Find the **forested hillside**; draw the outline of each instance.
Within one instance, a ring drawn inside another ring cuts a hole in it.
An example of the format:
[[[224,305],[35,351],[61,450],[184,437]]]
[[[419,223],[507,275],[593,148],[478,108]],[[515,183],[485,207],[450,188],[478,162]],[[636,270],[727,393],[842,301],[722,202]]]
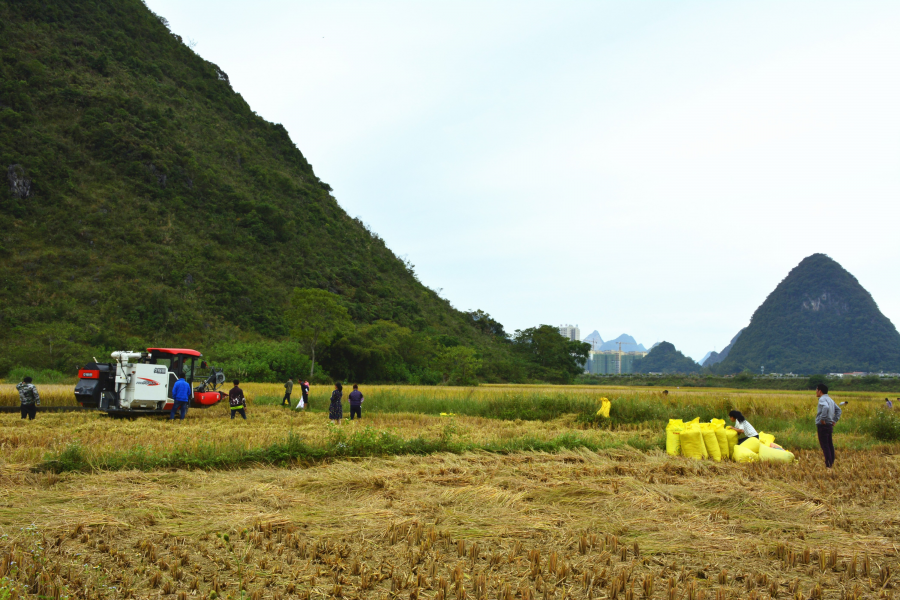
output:
[[[517,378],[502,328],[486,315],[461,313],[417,280],[412,266],[398,259],[364,223],[348,216],[281,125],[265,121],[231,88],[227,72],[197,55],[139,0],[58,1],[0,0],[0,166],[5,177],[0,197],[0,374],[19,364],[67,371],[103,350],[159,345],[222,348],[220,354],[240,354],[234,345],[287,339],[284,309],[293,288],[323,288],[339,296],[357,325],[357,351],[382,344],[384,331],[364,328],[387,320],[393,339],[415,337],[437,358],[445,347],[473,347],[480,375],[490,379]]]
[[[855,277],[834,260],[823,254],[814,254],[801,261],[775,289],[755,312],[749,325],[737,339],[724,361],[712,367],[715,373],[736,373],[746,369],[754,372],[764,366],[766,372],[807,374],[856,371],[875,372],[900,372],[900,334],[890,320],[882,314],[870,293],[863,288]]]
[[[669,374],[678,373],[683,374],[698,373],[701,369],[699,364],[676,349],[673,344],[663,341],[650,350],[645,357],[636,359],[633,367],[635,373],[660,373]]]

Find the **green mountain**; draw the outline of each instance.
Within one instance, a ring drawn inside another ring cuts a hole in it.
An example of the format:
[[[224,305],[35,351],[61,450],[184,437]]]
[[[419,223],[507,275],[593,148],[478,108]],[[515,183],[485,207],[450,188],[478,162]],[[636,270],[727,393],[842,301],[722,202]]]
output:
[[[767,372],[807,374],[855,371],[900,371],[900,334],[890,320],[881,313],[872,297],[855,278],[835,261],[823,254],[815,254],[802,260],[775,289],[755,312],[750,323],[737,340],[725,360],[712,369],[718,373],[734,373],[747,369],[756,372],[763,366]]]
[[[708,353],[707,357],[701,362],[701,366],[706,367],[711,367],[716,364],[720,363],[725,360],[737,340],[745,329],[741,329],[730,341],[721,352],[712,351]]]
[[[56,0],[0,0],[0,167],[5,176],[0,199],[0,375],[18,364],[69,371],[101,349],[182,344],[203,349],[226,342],[281,339],[288,333],[283,314],[291,289],[312,286],[338,294],[360,326],[387,320],[415,334],[439,340],[443,346],[467,345],[479,348],[486,363],[503,361],[508,352],[492,342],[497,324],[482,313],[463,314],[418,281],[411,265],[398,259],[379,236],[345,213],[282,126],[265,121],[231,88],[226,72],[196,54],[139,0]]]
[[[646,356],[635,360],[633,369],[635,373],[663,373],[667,374],[678,373],[687,374],[700,372],[701,368],[699,364],[676,349],[673,344],[663,341],[652,348]]]

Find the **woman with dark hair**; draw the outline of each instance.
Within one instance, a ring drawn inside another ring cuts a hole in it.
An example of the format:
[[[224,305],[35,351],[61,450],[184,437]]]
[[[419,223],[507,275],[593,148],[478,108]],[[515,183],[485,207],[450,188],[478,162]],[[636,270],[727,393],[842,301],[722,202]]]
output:
[[[342,383],[336,382],[334,386],[335,388],[331,396],[329,411],[329,419],[340,426],[343,414],[341,399],[342,397]]]
[[[730,410],[728,417],[736,424],[730,427],[731,430],[737,431],[739,435],[738,444],[742,444],[748,438],[752,437],[759,438],[758,432],[755,429],[744,417],[740,411],[734,410]]]

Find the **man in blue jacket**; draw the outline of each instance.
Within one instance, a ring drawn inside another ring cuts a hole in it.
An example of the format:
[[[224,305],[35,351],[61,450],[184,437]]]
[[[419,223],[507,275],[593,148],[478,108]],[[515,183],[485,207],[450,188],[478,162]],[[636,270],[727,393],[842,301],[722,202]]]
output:
[[[176,412],[180,411],[180,416],[181,420],[185,419],[186,413],[191,395],[191,388],[182,375],[173,386],[172,391],[172,396],[174,401],[169,420],[174,420]]]

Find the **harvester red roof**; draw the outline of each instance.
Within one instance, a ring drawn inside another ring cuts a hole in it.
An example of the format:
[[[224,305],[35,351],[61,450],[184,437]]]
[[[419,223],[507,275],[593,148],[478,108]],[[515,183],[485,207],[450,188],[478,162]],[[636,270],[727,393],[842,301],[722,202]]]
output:
[[[200,352],[191,349],[163,348],[148,348],[147,351],[150,352],[157,352],[165,354],[174,354],[172,355],[182,354],[199,357],[202,356]]]

